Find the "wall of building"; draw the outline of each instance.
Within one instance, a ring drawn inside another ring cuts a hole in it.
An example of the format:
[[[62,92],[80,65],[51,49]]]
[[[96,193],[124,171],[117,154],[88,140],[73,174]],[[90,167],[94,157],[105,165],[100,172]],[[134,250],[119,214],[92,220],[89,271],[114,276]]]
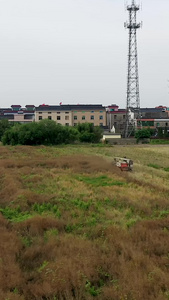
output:
[[[91,123],[95,125],[93,126],[106,126],[107,122],[106,117],[106,111],[104,107],[100,109],[92,109],[92,105],[90,109],[89,110],[89,105],[86,106],[84,105],[82,110],[79,109],[79,105],[77,105],[77,107],[73,106],[73,109],[67,110],[63,110],[63,108],[59,109],[57,106],[56,108],[48,106],[46,107],[38,107],[35,111],[35,121],[38,122],[43,119],[49,119],[53,120],[57,123],[62,125],[73,126],[77,125],[79,123]]]
[[[63,125],[72,126],[72,113],[70,111],[66,111],[50,110],[50,108],[46,111],[35,111],[35,121],[38,122],[43,119],[49,119],[54,121],[59,124]]]

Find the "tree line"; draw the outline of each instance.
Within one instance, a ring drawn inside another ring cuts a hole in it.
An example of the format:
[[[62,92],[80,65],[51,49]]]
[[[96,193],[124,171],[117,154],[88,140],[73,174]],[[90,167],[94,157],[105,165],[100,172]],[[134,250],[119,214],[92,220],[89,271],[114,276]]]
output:
[[[58,124],[52,120],[45,119],[38,122],[34,122],[26,124],[21,124],[19,123],[15,124],[6,120],[0,120],[0,139],[4,145],[52,145],[67,144],[77,142],[98,143],[102,136],[102,130],[99,126],[95,126],[91,123],[87,123],[79,124],[74,127],[65,126]]]

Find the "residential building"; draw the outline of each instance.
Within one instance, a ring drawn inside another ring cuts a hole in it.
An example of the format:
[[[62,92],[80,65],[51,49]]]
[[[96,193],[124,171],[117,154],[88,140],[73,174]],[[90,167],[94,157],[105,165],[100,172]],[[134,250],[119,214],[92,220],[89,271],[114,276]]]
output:
[[[0,111],[0,120],[7,119],[8,121],[15,122],[25,123],[29,123],[33,121],[34,121],[34,110],[35,106],[33,105],[26,105],[25,108],[23,108],[19,105],[11,105],[11,108],[1,108]]]
[[[120,107],[115,104],[111,104],[111,105],[107,107],[107,125],[109,129],[110,132],[114,126],[115,132],[116,133],[123,133],[125,128],[126,114],[126,110],[124,109],[120,109],[118,108]]]
[[[148,128],[157,129],[158,127],[165,128],[169,129],[169,111],[167,107],[163,106],[157,106],[159,107],[151,108],[142,108],[140,109],[141,115],[141,119],[138,119],[137,122],[137,127],[140,128]]]
[[[101,105],[94,104],[88,105],[89,104],[83,105],[80,104],[76,105],[57,105],[53,106],[47,105],[39,105],[41,106],[35,108],[35,121],[37,122],[43,119],[48,119],[53,120],[57,123],[62,125],[71,126],[75,126],[79,123],[91,123],[95,126],[106,126],[107,121],[106,118],[106,108]]]

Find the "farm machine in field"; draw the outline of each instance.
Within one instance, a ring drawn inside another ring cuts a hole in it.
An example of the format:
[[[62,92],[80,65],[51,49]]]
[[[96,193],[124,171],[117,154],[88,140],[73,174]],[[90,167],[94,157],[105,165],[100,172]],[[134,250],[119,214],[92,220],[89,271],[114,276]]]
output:
[[[133,167],[133,162],[132,160],[125,157],[124,158],[116,157],[115,159],[114,157],[115,165],[121,169],[121,171],[132,171]]]

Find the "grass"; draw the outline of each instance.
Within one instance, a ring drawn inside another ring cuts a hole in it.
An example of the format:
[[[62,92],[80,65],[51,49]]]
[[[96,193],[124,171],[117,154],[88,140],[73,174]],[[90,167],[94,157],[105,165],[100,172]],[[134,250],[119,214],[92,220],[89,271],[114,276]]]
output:
[[[90,184],[97,187],[102,186],[115,186],[113,185],[119,186],[126,185],[126,183],[121,181],[113,180],[111,179],[113,178],[110,178],[104,175],[97,177],[86,176],[82,176],[76,177],[76,179],[83,182],[87,184]]]
[[[156,145],[161,144],[169,144],[169,140],[161,139],[154,139],[150,141],[150,144],[154,145],[158,144]]]
[[[24,146],[8,147],[0,146],[0,214],[1,243],[0,248],[0,293],[2,299],[31,300],[37,299],[60,300],[89,300],[93,299],[102,300],[112,299],[121,300],[141,300],[168,299],[168,288],[169,284],[168,273],[169,258],[168,253],[169,245],[168,236],[169,228],[168,171],[169,161],[168,146],[145,145],[130,146],[70,145],[55,147],[28,147]],[[134,172],[122,172],[112,164],[115,156],[125,156],[131,158],[134,162]]]

